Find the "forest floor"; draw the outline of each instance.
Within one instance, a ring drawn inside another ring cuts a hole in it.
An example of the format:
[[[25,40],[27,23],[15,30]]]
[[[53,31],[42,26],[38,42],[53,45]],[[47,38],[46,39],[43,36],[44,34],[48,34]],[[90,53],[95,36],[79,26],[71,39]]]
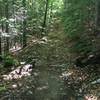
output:
[[[70,66],[68,62],[70,58],[69,58],[67,50],[67,48],[65,40],[66,40],[64,34],[60,33],[57,33],[54,35],[50,34],[49,35],[49,36],[42,39],[37,39],[33,37],[32,38],[30,41],[28,46],[22,50],[18,52],[15,52],[16,57],[22,62],[26,62],[28,64],[33,61],[34,62],[35,61],[36,62],[34,67],[32,71],[30,76],[26,76],[19,79],[8,80],[6,81],[1,78],[0,81],[0,100],[100,100],[100,84],[93,84],[95,83],[93,77],[94,77],[97,75],[98,77],[99,73],[88,73],[86,68],[78,68],[74,66]]]

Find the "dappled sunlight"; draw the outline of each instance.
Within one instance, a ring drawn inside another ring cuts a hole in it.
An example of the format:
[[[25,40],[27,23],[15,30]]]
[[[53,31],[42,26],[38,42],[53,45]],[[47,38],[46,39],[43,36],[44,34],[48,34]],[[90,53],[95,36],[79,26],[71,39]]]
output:
[[[36,44],[47,44],[48,40],[49,41],[47,37],[45,37],[47,36],[43,37],[40,39],[33,39],[32,42]]]
[[[67,79],[73,74],[73,72],[69,72],[65,71],[67,72],[63,72],[61,76],[60,77],[60,78]]]
[[[85,99],[86,100],[98,100],[97,96],[96,96],[92,94],[88,94],[84,97]]]
[[[38,87],[37,90],[40,91],[47,89],[48,89],[48,86],[41,86],[43,87]]]
[[[10,80],[19,79],[25,76],[30,76],[32,71],[32,65],[31,64],[28,64],[21,66],[16,69],[12,71],[7,75],[2,75],[4,80]]]
[[[12,46],[14,47],[10,48],[10,52],[13,52],[11,53],[16,52],[22,49],[22,47],[20,46]]]

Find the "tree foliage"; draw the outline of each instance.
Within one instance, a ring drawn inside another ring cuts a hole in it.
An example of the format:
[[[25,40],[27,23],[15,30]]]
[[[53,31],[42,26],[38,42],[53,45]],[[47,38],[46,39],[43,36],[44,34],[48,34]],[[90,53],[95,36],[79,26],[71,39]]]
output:
[[[89,52],[91,51],[93,46],[92,43],[92,39],[93,37],[89,35],[92,35],[94,31],[94,21],[95,23],[94,13],[95,1],[93,0],[78,0],[80,1],[76,0],[67,0],[67,1],[65,0],[64,4],[63,19],[65,29],[67,36],[68,39],[71,45],[70,47],[70,51],[71,51],[78,54],[83,52],[86,53],[84,52]]]

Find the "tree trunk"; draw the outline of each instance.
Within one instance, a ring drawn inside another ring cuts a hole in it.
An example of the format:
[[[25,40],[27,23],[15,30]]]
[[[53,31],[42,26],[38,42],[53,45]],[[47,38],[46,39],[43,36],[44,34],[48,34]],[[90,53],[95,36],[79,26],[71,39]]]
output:
[[[27,42],[26,31],[26,20],[24,20],[23,23],[23,48],[27,46]]]
[[[50,13],[49,24],[51,24],[52,18],[53,11],[52,13],[53,9],[53,1],[50,5]]]
[[[1,22],[0,33],[0,56],[2,54],[1,41],[1,36],[2,28],[2,24]],[[0,21],[2,18],[2,5],[0,4],[0,9],[1,9],[0,12]],[[1,3],[3,2],[0,2]]]
[[[9,10],[9,5],[8,0],[7,1],[5,5],[5,15],[7,20],[6,23],[6,27],[5,31],[8,35],[9,31],[9,22],[8,21],[9,17],[9,13],[8,8]],[[9,37],[6,37],[6,46],[5,50],[8,54],[9,50]]]
[[[96,25],[97,33],[100,33],[100,0],[96,0]]]
[[[0,33],[0,55],[2,55],[2,51],[1,42],[2,44],[1,37],[1,31]]]
[[[45,10],[44,19],[42,27],[42,33],[46,33],[45,30],[46,26],[47,14],[48,10],[49,0],[46,0],[46,6]]]
[[[26,24],[27,24],[25,17],[24,19],[23,24],[23,48],[27,46],[27,39],[26,32],[27,34],[26,30],[27,32],[26,28]],[[26,0],[22,0],[24,1],[21,3],[23,3],[23,7],[25,8],[26,6]],[[23,15],[24,17],[26,16],[25,12],[26,13],[25,11],[26,10],[24,8]]]

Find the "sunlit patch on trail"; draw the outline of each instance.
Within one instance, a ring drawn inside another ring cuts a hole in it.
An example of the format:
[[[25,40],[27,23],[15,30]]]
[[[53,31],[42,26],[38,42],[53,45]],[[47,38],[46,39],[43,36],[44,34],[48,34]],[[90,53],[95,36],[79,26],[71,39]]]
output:
[[[39,91],[48,89],[48,86],[41,86],[43,87],[38,87],[37,90]]]
[[[59,77],[62,78],[66,78],[66,79],[74,73],[72,72],[66,72],[62,73],[63,74]]]
[[[30,76],[32,71],[32,65],[30,64],[25,64],[27,65],[20,66],[16,69],[12,71],[7,75],[3,75],[3,79],[6,80],[20,79],[21,78],[24,76]]]

